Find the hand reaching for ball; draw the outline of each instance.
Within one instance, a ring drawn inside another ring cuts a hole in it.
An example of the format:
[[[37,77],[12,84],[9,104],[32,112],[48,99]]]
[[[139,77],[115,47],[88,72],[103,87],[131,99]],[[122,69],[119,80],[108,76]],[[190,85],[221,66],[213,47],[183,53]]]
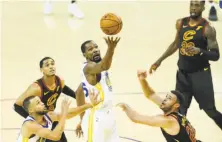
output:
[[[139,80],[143,80],[146,79],[147,75],[147,74],[146,70],[139,70],[138,69],[137,74]]]
[[[120,40],[120,37],[116,37],[115,39],[112,37],[108,37],[104,38],[109,48],[115,48],[117,44]]]

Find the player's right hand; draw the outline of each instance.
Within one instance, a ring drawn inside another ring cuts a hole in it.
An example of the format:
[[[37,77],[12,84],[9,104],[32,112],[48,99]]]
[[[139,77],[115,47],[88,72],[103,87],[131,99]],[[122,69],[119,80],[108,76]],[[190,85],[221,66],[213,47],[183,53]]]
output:
[[[62,115],[67,115],[69,107],[71,103],[71,101],[69,101],[68,97],[64,97],[66,98],[62,101],[61,110]]]
[[[83,133],[81,125],[81,120],[80,122],[77,126],[76,129],[75,133],[76,131],[76,136],[79,138],[84,135],[83,134]]]
[[[158,61],[156,62],[150,67],[149,72],[151,74],[155,71],[156,71],[159,66],[160,66],[161,63],[162,62]]]
[[[120,37],[116,37],[114,40],[113,37],[109,37],[109,35],[107,39],[107,37],[104,38],[109,48],[115,48],[117,44],[120,40]]]
[[[130,107],[125,103],[119,103],[115,106],[122,108],[123,112],[124,111],[128,108]]]
[[[147,75],[147,71],[145,70],[138,70],[137,73],[138,78],[142,80],[142,79],[146,79]]]
[[[90,89],[89,92],[89,96],[91,103],[92,106],[96,106],[97,105],[104,100],[101,99],[103,98],[98,98],[99,94],[99,92],[95,93],[97,92],[93,89]]]

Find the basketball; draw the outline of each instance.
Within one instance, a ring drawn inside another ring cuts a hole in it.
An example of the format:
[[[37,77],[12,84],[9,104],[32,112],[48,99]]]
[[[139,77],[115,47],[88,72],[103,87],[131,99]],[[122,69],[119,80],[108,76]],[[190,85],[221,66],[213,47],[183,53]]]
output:
[[[103,32],[107,35],[115,35],[117,34],[121,31],[122,27],[122,21],[120,17],[115,14],[111,13],[108,13],[106,14],[101,18],[100,23],[100,27]]]

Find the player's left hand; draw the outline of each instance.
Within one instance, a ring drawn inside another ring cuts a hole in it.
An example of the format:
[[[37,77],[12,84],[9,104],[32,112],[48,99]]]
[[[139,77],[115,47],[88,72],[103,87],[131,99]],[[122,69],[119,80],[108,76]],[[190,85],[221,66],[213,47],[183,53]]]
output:
[[[186,52],[189,54],[199,54],[200,52],[200,48],[196,47],[188,47],[190,48],[186,48],[185,51]]]

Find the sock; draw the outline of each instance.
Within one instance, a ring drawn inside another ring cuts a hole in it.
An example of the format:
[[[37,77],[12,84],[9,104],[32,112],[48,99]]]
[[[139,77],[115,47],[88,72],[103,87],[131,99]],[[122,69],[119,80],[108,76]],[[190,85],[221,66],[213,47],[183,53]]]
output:
[[[215,2],[211,2],[209,3],[211,7],[215,7]]]

